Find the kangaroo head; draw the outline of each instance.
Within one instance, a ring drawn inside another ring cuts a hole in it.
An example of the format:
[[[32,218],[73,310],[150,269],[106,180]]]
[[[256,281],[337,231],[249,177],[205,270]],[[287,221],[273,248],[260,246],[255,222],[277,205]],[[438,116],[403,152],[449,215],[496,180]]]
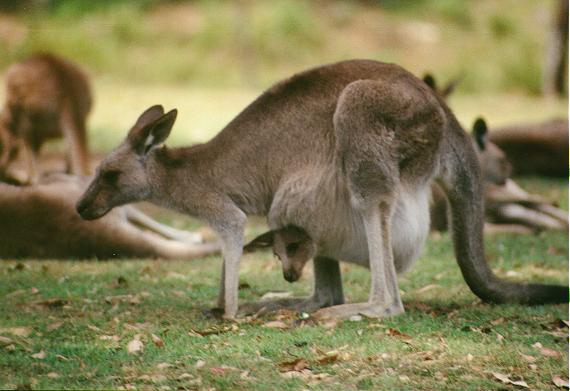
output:
[[[483,176],[484,182],[497,185],[504,185],[507,180],[512,174],[512,167],[505,154],[498,146],[488,140],[488,130],[486,122],[481,118],[477,118],[473,126],[472,135],[478,155],[478,158]]]
[[[284,278],[290,282],[295,282],[301,277],[303,269],[306,263],[316,255],[316,245],[304,229],[291,225],[280,229],[267,232],[257,237],[244,247],[245,252],[255,251],[257,249],[272,247],[275,255],[279,258],[282,263],[282,267]]]
[[[125,141],[108,155],[100,164],[93,179],[85,192],[77,203],[76,208],[81,217],[88,220],[100,218],[113,208],[124,204],[146,200],[151,196],[151,177],[148,170],[149,162],[153,158],[155,150],[167,139],[176,119],[177,111],[173,110],[165,114],[162,106],[155,105],[149,108],[139,117],[136,123],[129,132]]]

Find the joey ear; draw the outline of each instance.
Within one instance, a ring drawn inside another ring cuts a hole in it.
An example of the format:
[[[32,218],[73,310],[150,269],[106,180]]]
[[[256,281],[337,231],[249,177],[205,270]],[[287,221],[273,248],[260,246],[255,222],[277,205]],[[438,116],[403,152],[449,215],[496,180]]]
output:
[[[434,77],[431,73],[425,73],[422,79],[433,91],[437,91],[437,87],[435,78]]]
[[[143,155],[147,154],[152,149],[162,144],[168,137],[177,117],[177,110],[175,109],[147,123],[140,129],[133,128],[128,138],[130,143],[138,154]]]
[[[243,250],[247,253],[256,251],[260,249],[272,247],[274,242],[275,231],[269,231],[262,234],[257,237],[244,246]]]
[[[483,118],[480,117],[476,119],[473,125],[472,135],[476,141],[477,145],[481,151],[485,150],[486,145],[488,140],[488,128],[486,123]]]

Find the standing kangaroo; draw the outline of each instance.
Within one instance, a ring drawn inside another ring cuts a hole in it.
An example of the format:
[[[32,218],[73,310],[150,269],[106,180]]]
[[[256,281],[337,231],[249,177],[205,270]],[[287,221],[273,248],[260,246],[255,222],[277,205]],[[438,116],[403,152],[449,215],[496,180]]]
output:
[[[6,90],[5,104],[0,116],[0,178],[10,177],[7,172],[10,164],[17,156],[19,152],[23,153],[27,163],[28,182],[36,182],[39,176],[37,164],[37,156],[43,144],[47,140],[64,136],[67,142],[71,174],[89,175],[89,159],[87,147],[86,120],[92,105],[92,97],[88,79],[82,70],[67,60],[48,54],[39,54],[13,65],[7,70],[5,78]]]
[[[117,208],[103,218],[94,223],[82,220],[77,214],[74,207],[75,202],[87,185],[85,179],[63,175],[53,175],[42,178],[40,183],[30,186],[16,186],[0,183],[0,258],[84,259],[131,258],[191,259],[213,254],[219,251],[219,246],[214,243],[198,243],[190,232],[176,230],[158,223],[132,206],[126,206]]]
[[[266,215],[271,229],[292,225],[303,228],[316,243],[315,270],[315,295],[304,302],[306,308],[332,307],[320,309],[319,315],[325,317],[345,317],[357,314],[378,317],[402,313],[403,309],[396,277],[396,269],[406,269],[417,258],[424,244],[429,228],[428,200],[430,183],[435,179],[442,185],[451,205],[456,257],[466,281],[474,293],[487,302],[532,304],[568,301],[567,286],[513,283],[497,279],[484,259],[482,188],[476,153],[470,140],[444,102],[426,84],[398,66],[374,61],[353,60],[316,68],[300,73],[270,88],[252,103],[208,143],[186,148],[169,149],[163,145],[176,119],[176,109],[164,114],[161,106],[153,106],[142,114],[123,143],[103,160],[92,183],[77,204],[77,211],[85,219],[97,219],[118,205],[146,200],[195,216],[209,223],[220,237],[224,261],[219,301],[229,319],[238,311],[238,271],[242,253],[244,226],[248,215]],[[371,283],[369,302],[344,305],[338,258],[370,267]]]

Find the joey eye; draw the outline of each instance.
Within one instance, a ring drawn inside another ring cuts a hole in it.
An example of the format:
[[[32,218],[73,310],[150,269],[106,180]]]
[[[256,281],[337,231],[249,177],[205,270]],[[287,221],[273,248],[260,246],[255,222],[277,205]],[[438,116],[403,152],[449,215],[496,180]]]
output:
[[[292,255],[296,253],[299,247],[299,244],[297,243],[291,243],[286,246],[286,250],[288,255]]]
[[[105,182],[112,184],[116,183],[121,173],[117,170],[110,170],[103,173],[102,177]]]

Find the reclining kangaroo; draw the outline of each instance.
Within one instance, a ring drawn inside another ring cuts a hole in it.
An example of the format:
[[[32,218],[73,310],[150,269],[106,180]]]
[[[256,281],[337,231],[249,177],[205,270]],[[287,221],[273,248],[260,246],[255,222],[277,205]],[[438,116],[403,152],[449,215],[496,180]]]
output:
[[[484,258],[482,188],[476,153],[470,140],[444,102],[426,84],[398,66],[374,61],[353,60],[308,70],[275,85],[260,96],[208,143],[187,148],[169,149],[163,145],[176,119],[176,110],[164,114],[161,106],[154,106],[143,113],[129,133],[126,140],[103,160],[92,183],[77,204],[78,213],[85,219],[98,219],[117,205],[146,200],[195,216],[209,223],[220,236],[224,263],[219,301],[229,319],[238,311],[238,272],[242,251],[244,226],[248,215],[267,215],[271,229],[293,225],[303,228],[316,243],[315,264],[315,295],[302,303],[306,308],[333,307],[321,309],[319,315],[325,317],[345,317],[357,314],[378,317],[402,313],[403,309],[395,271],[406,269],[419,255],[429,230],[428,189],[433,179],[440,183],[450,201],[456,257],[466,281],[474,293],[487,302],[536,304],[568,301],[567,286],[513,283],[501,280],[492,273]],[[368,266],[372,274],[369,302],[344,305],[338,259]]]
[[[158,223],[132,206],[121,207],[94,223],[82,220],[75,211],[75,202],[84,190],[87,184],[85,180],[60,174],[47,177],[37,185],[21,187],[0,183],[0,258],[86,259],[91,258],[135,258],[191,259],[219,252],[219,245],[212,243],[196,244],[196,234],[177,230]],[[139,226],[147,229],[142,231]]]
[[[89,159],[87,147],[86,120],[92,105],[91,92],[87,76],[75,65],[61,58],[47,54],[39,54],[11,66],[5,74],[6,92],[4,108],[0,114],[0,179],[10,178],[8,171],[10,165],[21,152],[24,156],[27,164],[27,182],[32,183],[38,181],[37,155],[46,140],[65,136],[68,148],[71,173],[78,175],[89,175]]]
[[[485,120],[479,119],[474,124],[472,135],[482,171],[486,217],[485,232],[492,233],[531,233],[543,230],[568,230],[568,219],[567,212],[556,208],[551,202],[540,196],[527,193],[511,178],[512,168],[505,153],[499,147],[489,140],[489,134]],[[440,231],[447,230],[447,203],[443,192],[435,183],[432,187],[432,203],[430,207],[432,229]]]

